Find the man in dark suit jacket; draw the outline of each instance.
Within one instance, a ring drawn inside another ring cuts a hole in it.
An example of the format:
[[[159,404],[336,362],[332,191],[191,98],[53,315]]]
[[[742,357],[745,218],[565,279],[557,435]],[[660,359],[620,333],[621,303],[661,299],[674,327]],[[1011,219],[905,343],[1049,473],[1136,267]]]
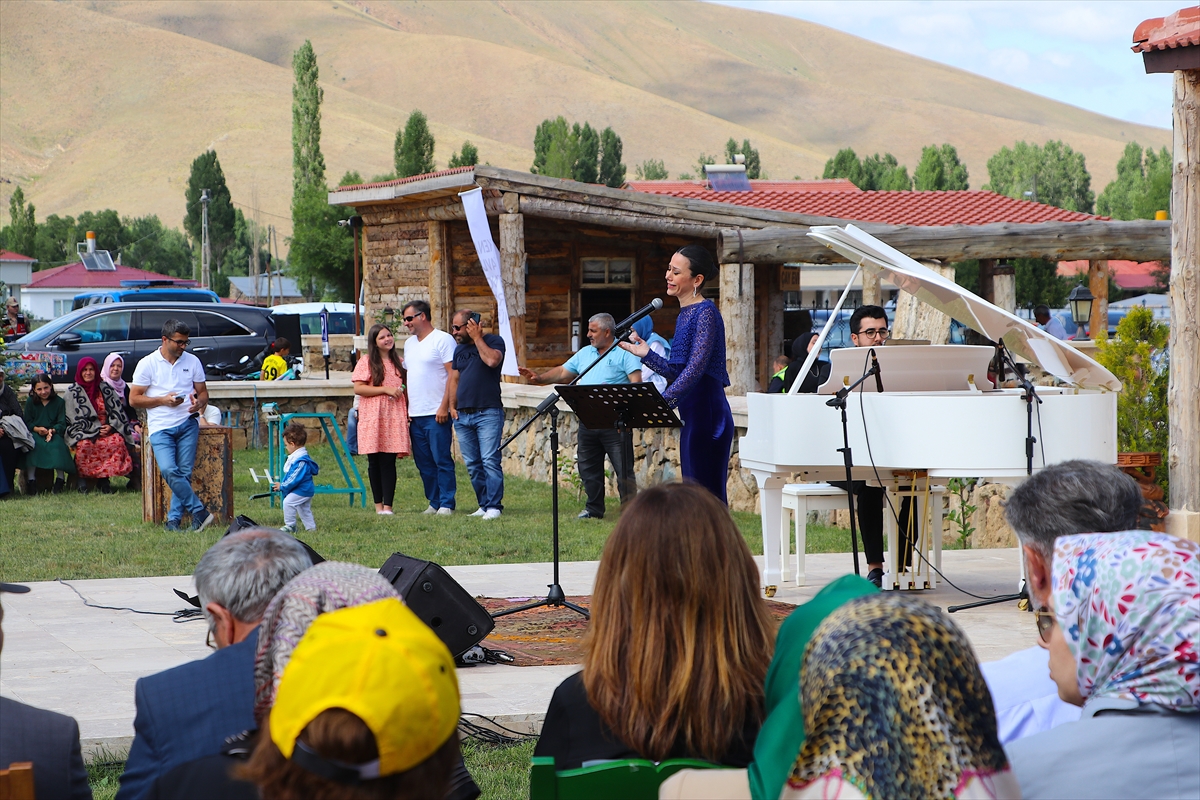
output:
[[[303,546],[285,532],[252,529],[223,537],[200,560],[193,576],[217,651],[203,660],[192,662],[138,680],[135,689],[135,736],[117,794],[118,800],[136,800],[148,794],[156,778],[180,764],[219,753],[226,739],[253,727],[254,684],[253,671],[259,623],[271,599],[291,578],[312,564]]]
[[[92,795],[82,757],[78,724],[74,718],[0,697],[0,769],[6,769],[14,762],[33,762],[35,797],[40,798],[70,798],[74,800],[91,800]],[[28,587],[0,582],[0,592],[24,593],[29,591]],[[3,646],[3,631],[0,627],[0,650]],[[3,607],[0,605],[0,623],[3,619]]]

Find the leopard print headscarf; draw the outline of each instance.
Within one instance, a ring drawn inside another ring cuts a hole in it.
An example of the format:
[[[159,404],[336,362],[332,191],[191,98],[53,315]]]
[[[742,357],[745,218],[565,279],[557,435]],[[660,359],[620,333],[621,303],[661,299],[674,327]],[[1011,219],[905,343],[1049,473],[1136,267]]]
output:
[[[804,654],[800,686],[807,736],[794,765],[784,796],[818,781],[850,783],[867,798],[945,798],[962,796],[962,789],[975,778],[988,782],[996,773],[1007,772],[1007,759],[998,738],[992,700],[968,640],[938,609],[902,594],[890,593],[855,598],[830,614],[815,632]]]

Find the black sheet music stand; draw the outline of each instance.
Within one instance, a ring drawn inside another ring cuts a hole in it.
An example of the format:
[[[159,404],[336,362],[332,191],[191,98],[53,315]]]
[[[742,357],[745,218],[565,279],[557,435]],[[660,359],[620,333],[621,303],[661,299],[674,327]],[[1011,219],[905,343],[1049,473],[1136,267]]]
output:
[[[661,428],[680,427],[681,423],[652,382],[634,384],[600,385],[565,385],[556,387],[556,391],[575,412],[580,424],[591,430],[615,429],[624,433],[636,428]]]

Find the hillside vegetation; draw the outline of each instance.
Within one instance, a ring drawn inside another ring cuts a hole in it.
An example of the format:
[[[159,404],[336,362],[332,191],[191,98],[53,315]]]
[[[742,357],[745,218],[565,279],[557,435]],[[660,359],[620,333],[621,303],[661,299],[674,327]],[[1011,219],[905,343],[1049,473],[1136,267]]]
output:
[[[559,114],[620,133],[629,170],[645,159],[661,159],[672,175],[694,170],[700,153],[719,155],[727,138],[752,141],[770,178],[815,177],[838,148],[850,146],[860,153],[890,152],[914,168],[923,145],[951,142],[968,168],[973,189],[986,182],[986,159],[1003,145],[1061,139],[1085,155],[1097,191],[1108,183],[1127,142],[1169,147],[1170,132],[1107,118],[803,21],[697,2],[418,2],[391,0],[244,2],[185,0],[103,0],[63,2],[0,2],[0,210],[18,182],[40,217],[110,207],[130,216],[157,213],[169,227],[182,220],[188,165],[204,148],[217,148],[235,201],[245,205],[256,188],[262,221],[290,233],[292,52],[308,37],[317,52],[325,94],[322,144],[331,183],[352,168],[366,177],[391,171],[394,133],[413,109],[424,110],[437,141],[435,160],[441,168],[467,138],[478,147],[481,162],[528,170],[536,125]]]

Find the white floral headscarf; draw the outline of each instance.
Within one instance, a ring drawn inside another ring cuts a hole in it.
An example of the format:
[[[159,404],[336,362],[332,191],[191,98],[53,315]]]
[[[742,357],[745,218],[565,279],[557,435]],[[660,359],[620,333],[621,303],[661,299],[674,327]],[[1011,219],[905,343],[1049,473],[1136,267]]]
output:
[[[1077,661],[1077,680],[1083,698],[1111,698],[1157,705],[1177,711],[1200,711],[1200,662],[1196,646],[1200,635],[1200,544],[1148,530],[1063,536],[1056,539],[1052,586],[1056,618]]]

